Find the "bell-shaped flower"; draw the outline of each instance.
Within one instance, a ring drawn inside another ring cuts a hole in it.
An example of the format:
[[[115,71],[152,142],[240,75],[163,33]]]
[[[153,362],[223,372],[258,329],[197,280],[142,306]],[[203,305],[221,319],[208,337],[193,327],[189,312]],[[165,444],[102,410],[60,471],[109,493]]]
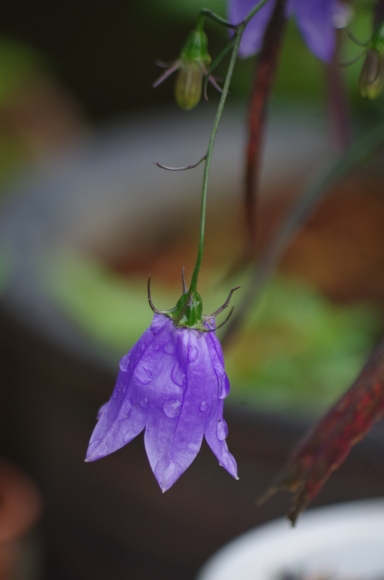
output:
[[[120,362],[120,370],[112,396],[99,412],[98,421],[90,441],[85,461],[94,461],[114,452],[128,443],[144,430],[144,442],[150,465],[162,490],[168,490],[192,462],[200,449],[204,437],[220,463],[233,477],[237,478],[236,461],[229,451],[226,442],[228,428],[223,416],[224,399],[228,394],[230,386],[225,370],[221,346],[215,334],[215,315],[202,318],[203,327],[177,326],[173,318],[163,313],[155,313],[152,324]],[[182,298],[189,296],[186,292]]]
[[[337,0],[286,0],[286,17],[295,16],[299,29],[308,48],[320,59],[326,62],[330,61],[334,52],[336,44],[335,29],[344,27],[348,21],[350,10],[347,5]],[[244,33],[240,47],[240,56],[247,57],[259,51],[261,47],[265,30],[272,15],[276,0],[271,0],[261,8],[247,26]],[[240,23],[257,3],[255,0],[228,0],[229,21],[234,24]]]

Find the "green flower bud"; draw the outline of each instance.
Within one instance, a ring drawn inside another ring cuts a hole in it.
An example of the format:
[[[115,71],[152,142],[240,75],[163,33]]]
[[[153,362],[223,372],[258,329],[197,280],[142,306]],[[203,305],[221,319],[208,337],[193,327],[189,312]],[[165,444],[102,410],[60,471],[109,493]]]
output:
[[[175,98],[178,105],[185,110],[190,110],[196,106],[200,101],[202,90],[203,70],[200,64],[195,61],[182,61],[180,69],[177,76],[175,87]]]
[[[203,77],[208,73],[207,69],[211,62],[211,58],[208,53],[207,45],[208,45],[207,37],[202,28],[201,22],[194,31],[189,36],[181,52],[179,59],[173,62],[153,85],[154,88],[160,84],[174,72],[179,71],[176,81],[175,92],[175,97],[179,106],[184,109],[189,110],[195,107],[200,100],[202,91]],[[209,80],[217,90],[221,91],[214,78],[210,76]]]
[[[362,97],[372,100],[376,99],[380,94],[382,90],[384,82],[384,23],[382,23],[376,30],[368,46],[367,52],[359,80],[359,89]]]
[[[177,78],[175,88],[175,97],[179,106],[184,109],[189,110],[195,107],[199,102],[201,97],[203,77],[211,61],[207,48],[207,37],[203,30],[198,28],[191,33],[186,42],[182,50],[180,57],[180,69]]]
[[[384,82],[384,59],[382,54],[377,50],[372,48],[368,50],[363,66],[359,79],[359,88],[361,96],[364,98],[372,100],[376,99],[380,94],[382,90]]]

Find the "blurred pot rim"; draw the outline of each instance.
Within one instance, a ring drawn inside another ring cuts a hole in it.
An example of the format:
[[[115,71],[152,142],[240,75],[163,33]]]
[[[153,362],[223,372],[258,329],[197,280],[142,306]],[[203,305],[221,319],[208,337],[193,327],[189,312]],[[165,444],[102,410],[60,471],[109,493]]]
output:
[[[341,577],[370,578],[381,577],[384,571],[384,560],[382,556],[382,546],[384,539],[384,499],[373,499],[342,504],[312,510],[300,516],[296,527],[292,529],[287,519],[280,519],[249,531],[227,544],[208,560],[195,580],[232,580],[237,577],[246,580],[275,580],[284,574],[307,578]]]

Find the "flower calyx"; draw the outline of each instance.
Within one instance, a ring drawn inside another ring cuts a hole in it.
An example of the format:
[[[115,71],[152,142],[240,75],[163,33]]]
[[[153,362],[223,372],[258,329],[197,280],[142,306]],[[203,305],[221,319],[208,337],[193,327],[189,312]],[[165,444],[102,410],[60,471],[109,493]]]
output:
[[[231,289],[227,298],[223,305],[210,315],[203,315],[203,304],[200,294],[195,290],[187,289],[184,274],[184,267],[182,273],[182,277],[183,293],[176,305],[173,309],[161,311],[156,308],[152,302],[150,286],[151,276],[148,279],[148,301],[151,308],[155,313],[165,315],[171,318],[177,328],[191,328],[204,333],[209,332],[213,332],[224,325],[229,319],[233,312],[234,307],[232,307],[227,317],[220,325],[216,327],[215,318],[228,307],[232,296],[233,292],[240,288],[239,286]]]
[[[211,58],[208,52],[208,40],[202,26],[202,22],[199,22],[196,28],[192,31],[184,45],[178,59],[169,66],[158,63],[162,66],[167,66],[166,70],[153,85],[154,89],[174,72],[179,71],[176,79],[175,90],[175,98],[178,105],[185,110],[192,110],[200,101],[202,92],[203,78],[208,72],[208,68],[211,62]],[[214,78],[210,75],[209,80],[214,85],[217,90],[221,91]]]

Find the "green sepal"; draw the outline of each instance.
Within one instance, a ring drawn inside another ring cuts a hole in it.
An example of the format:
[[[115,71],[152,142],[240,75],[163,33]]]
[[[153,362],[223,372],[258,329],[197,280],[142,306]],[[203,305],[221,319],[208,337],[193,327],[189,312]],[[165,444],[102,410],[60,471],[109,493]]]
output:
[[[207,36],[201,28],[198,28],[192,31],[183,47],[181,52],[180,57],[182,61],[195,61],[208,67],[211,62],[211,58],[208,52],[208,41]]]
[[[197,291],[191,292],[192,293],[187,292],[182,295],[178,301],[174,309],[170,312],[166,313],[174,322],[177,327],[182,327],[193,328],[199,330],[204,330],[203,305],[201,297]]]

